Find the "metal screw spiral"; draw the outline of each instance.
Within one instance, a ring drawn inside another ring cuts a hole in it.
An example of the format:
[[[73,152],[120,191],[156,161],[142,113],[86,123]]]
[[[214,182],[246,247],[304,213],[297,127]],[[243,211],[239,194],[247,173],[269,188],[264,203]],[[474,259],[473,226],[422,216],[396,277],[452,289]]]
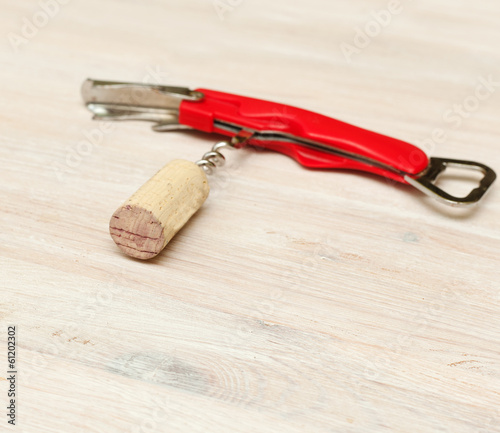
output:
[[[212,148],[211,151],[205,153],[200,160],[196,162],[208,175],[212,174],[215,168],[225,165],[225,158],[223,154],[219,150],[225,147],[234,148],[234,143],[227,141],[217,142]]]
[[[209,152],[206,152],[200,160],[196,162],[208,175],[212,174],[215,168],[225,165],[225,157],[219,150],[225,147],[233,149],[239,149],[245,146],[247,142],[252,136],[252,132],[242,129],[236,135],[232,137],[230,141],[224,141],[216,143]]]

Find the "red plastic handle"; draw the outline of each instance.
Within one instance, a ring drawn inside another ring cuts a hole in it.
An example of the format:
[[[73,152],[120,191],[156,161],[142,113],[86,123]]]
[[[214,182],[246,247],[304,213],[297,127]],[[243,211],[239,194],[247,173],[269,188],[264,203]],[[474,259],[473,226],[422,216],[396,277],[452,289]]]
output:
[[[341,156],[280,140],[250,140],[249,143],[291,156],[304,166],[312,168],[343,168],[360,170],[377,174],[405,183],[404,175],[416,176],[428,166],[429,160],[424,152],[412,144],[357,127],[313,112],[286,105],[204,89],[196,89],[206,96],[200,101],[182,101],[180,108],[179,119],[180,123],[202,131],[234,136],[236,132],[218,127],[215,120],[255,131],[274,131],[317,142],[342,152],[361,157],[361,161],[345,156]]]

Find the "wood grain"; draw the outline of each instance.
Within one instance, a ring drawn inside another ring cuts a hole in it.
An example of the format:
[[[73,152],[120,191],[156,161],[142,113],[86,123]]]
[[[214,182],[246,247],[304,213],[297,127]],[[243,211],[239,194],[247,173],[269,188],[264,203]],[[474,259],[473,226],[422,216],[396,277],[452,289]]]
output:
[[[499,171],[500,63],[500,3],[490,0],[467,2],[440,0],[401,1],[400,13],[383,14],[388,1],[272,1],[213,2],[172,0],[64,2],[46,23],[32,28],[26,22],[43,24],[41,2],[5,0],[1,12],[0,79],[3,84],[0,101],[0,224],[1,265],[0,404],[7,407],[6,354],[7,325],[18,325],[19,425],[10,430],[24,433],[223,432],[418,432],[482,433],[500,432],[500,196],[498,184],[475,210],[446,208],[410,188],[369,175],[343,171],[307,171],[285,155],[247,150],[227,152],[227,164],[210,179],[210,198],[158,256],[148,261],[133,260],[120,253],[108,234],[108,222],[115,209],[165,164],[173,159],[198,160],[219,137],[190,132],[155,133],[143,122],[95,123],[80,100],[79,89],[86,77],[209,88],[282,102],[314,111],[414,143],[432,155],[481,161]],[[477,87],[489,81],[490,91],[476,102]],[[366,28],[372,26],[368,43],[354,45]],[[347,57],[343,44],[353,45],[358,51]],[[9,431],[5,418],[0,418],[0,431]]]

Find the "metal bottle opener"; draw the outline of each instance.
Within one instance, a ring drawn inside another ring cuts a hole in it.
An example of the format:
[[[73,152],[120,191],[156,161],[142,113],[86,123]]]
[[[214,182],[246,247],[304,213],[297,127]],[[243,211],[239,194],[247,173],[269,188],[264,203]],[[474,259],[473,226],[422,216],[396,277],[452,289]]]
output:
[[[444,203],[454,206],[465,206],[477,203],[495,181],[496,173],[486,165],[476,162],[434,157],[429,158],[421,149],[409,143],[360,128],[316,113],[286,105],[205,89],[191,90],[187,88],[144,84],[89,80],[83,83],[82,94],[85,103],[96,119],[115,120],[144,120],[154,122],[153,130],[160,131],[190,129],[226,135],[231,140],[218,143],[196,163],[205,173],[210,174],[215,167],[223,164],[224,158],[220,150],[225,147],[239,148],[250,145],[283,153],[293,158],[305,167],[326,169],[331,168],[353,169],[373,173],[412,186]],[[481,171],[483,176],[477,187],[464,197],[457,197],[436,186],[436,179],[449,167]],[[140,250],[140,234],[123,228],[118,240],[123,241],[125,237]],[[132,251],[125,251],[131,255],[138,256]]]

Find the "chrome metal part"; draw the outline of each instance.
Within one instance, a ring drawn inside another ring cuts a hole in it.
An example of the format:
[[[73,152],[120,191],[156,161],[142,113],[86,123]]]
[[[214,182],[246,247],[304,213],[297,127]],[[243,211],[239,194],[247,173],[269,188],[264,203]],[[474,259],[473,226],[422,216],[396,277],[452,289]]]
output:
[[[426,194],[446,204],[453,206],[468,206],[476,204],[485,194],[496,179],[496,174],[492,169],[485,165],[477,162],[431,157],[428,168],[418,177],[412,177],[407,174],[404,178],[408,183]],[[475,170],[483,173],[483,178],[479,181],[479,186],[474,189],[465,197],[457,197],[450,194],[439,188],[436,184],[437,179],[448,167],[452,167],[469,170]]]
[[[156,124],[152,127],[156,131],[165,131],[191,128],[179,124],[178,117],[180,104],[183,100],[196,101],[203,100],[204,94],[184,87],[167,86],[139,83],[133,83],[106,81],[87,79],[82,86],[82,95],[87,108],[94,113],[94,119],[117,120],[140,120],[151,121]]]
[[[208,175],[212,174],[217,167],[222,167],[225,163],[225,156],[219,151],[224,148],[241,149],[252,136],[252,132],[242,129],[229,141],[222,141],[215,144],[209,152],[206,152],[200,160],[196,162]]]

